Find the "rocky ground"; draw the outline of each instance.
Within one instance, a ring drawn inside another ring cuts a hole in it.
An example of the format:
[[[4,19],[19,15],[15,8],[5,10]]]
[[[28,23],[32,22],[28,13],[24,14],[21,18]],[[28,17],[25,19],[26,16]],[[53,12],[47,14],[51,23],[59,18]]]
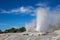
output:
[[[29,33],[28,34],[18,33],[10,33],[0,34],[0,40],[60,40],[60,31],[54,31],[56,32],[45,34],[46,35],[41,35]]]

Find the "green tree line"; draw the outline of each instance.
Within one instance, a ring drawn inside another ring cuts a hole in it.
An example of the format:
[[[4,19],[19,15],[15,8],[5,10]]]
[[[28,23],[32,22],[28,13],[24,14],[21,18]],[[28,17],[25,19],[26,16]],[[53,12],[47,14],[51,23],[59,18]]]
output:
[[[20,27],[22,28],[13,28],[7,29],[4,31],[0,30],[0,33],[15,33],[22,32],[26,31],[26,28],[24,27]]]

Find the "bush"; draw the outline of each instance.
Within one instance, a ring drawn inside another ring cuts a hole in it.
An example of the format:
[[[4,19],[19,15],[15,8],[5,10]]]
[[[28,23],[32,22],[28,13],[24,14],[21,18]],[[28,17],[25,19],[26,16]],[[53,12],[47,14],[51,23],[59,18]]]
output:
[[[1,29],[0,32],[1,33],[3,33]]]
[[[26,31],[25,27],[20,28],[19,29],[18,28],[19,32],[23,32]]]
[[[14,33],[18,31],[14,28],[9,29],[5,30],[5,33]]]
[[[8,29],[3,32],[5,33],[11,33],[22,32],[26,31],[25,27],[21,27],[23,28],[17,28],[19,29],[14,28]]]

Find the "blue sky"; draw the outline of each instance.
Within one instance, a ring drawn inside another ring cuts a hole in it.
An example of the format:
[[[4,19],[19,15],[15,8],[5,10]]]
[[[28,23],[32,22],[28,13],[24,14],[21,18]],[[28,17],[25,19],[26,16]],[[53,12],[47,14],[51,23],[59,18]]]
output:
[[[26,22],[30,22],[31,20],[36,19],[36,16],[35,16],[35,10],[36,10],[36,8],[38,8],[38,7],[50,7],[51,10],[55,11],[55,9],[57,9],[57,6],[60,5],[60,0],[0,0],[0,28],[1,30],[4,30],[12,27],[24,27]],[[60,6],[59,6],[60,7]],[[58,9],[59,9],[59,8]],[[60,10],[59,11],[60,11]]]

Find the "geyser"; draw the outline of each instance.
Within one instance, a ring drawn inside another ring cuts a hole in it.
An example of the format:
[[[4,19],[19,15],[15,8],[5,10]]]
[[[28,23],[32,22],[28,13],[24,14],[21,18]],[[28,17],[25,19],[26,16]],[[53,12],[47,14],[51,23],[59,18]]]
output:
[[[48,12],[46,11],[49,11],[45,8],[38,8],[36,11],[36,31],[41,32],[47,32],[48,28]]]
[[[31,23],[27,23],[27,25],[25,25],[25,26],[27,30],[27,32],[33,32],[41,34],[44,34],[49,31],[49,13],[48,15],[49,9],[47,8],[37,8],[36,11],[36,18],[35,22],[32,21]],[[35,26],[35,24],[36,24],[36,25]]]

